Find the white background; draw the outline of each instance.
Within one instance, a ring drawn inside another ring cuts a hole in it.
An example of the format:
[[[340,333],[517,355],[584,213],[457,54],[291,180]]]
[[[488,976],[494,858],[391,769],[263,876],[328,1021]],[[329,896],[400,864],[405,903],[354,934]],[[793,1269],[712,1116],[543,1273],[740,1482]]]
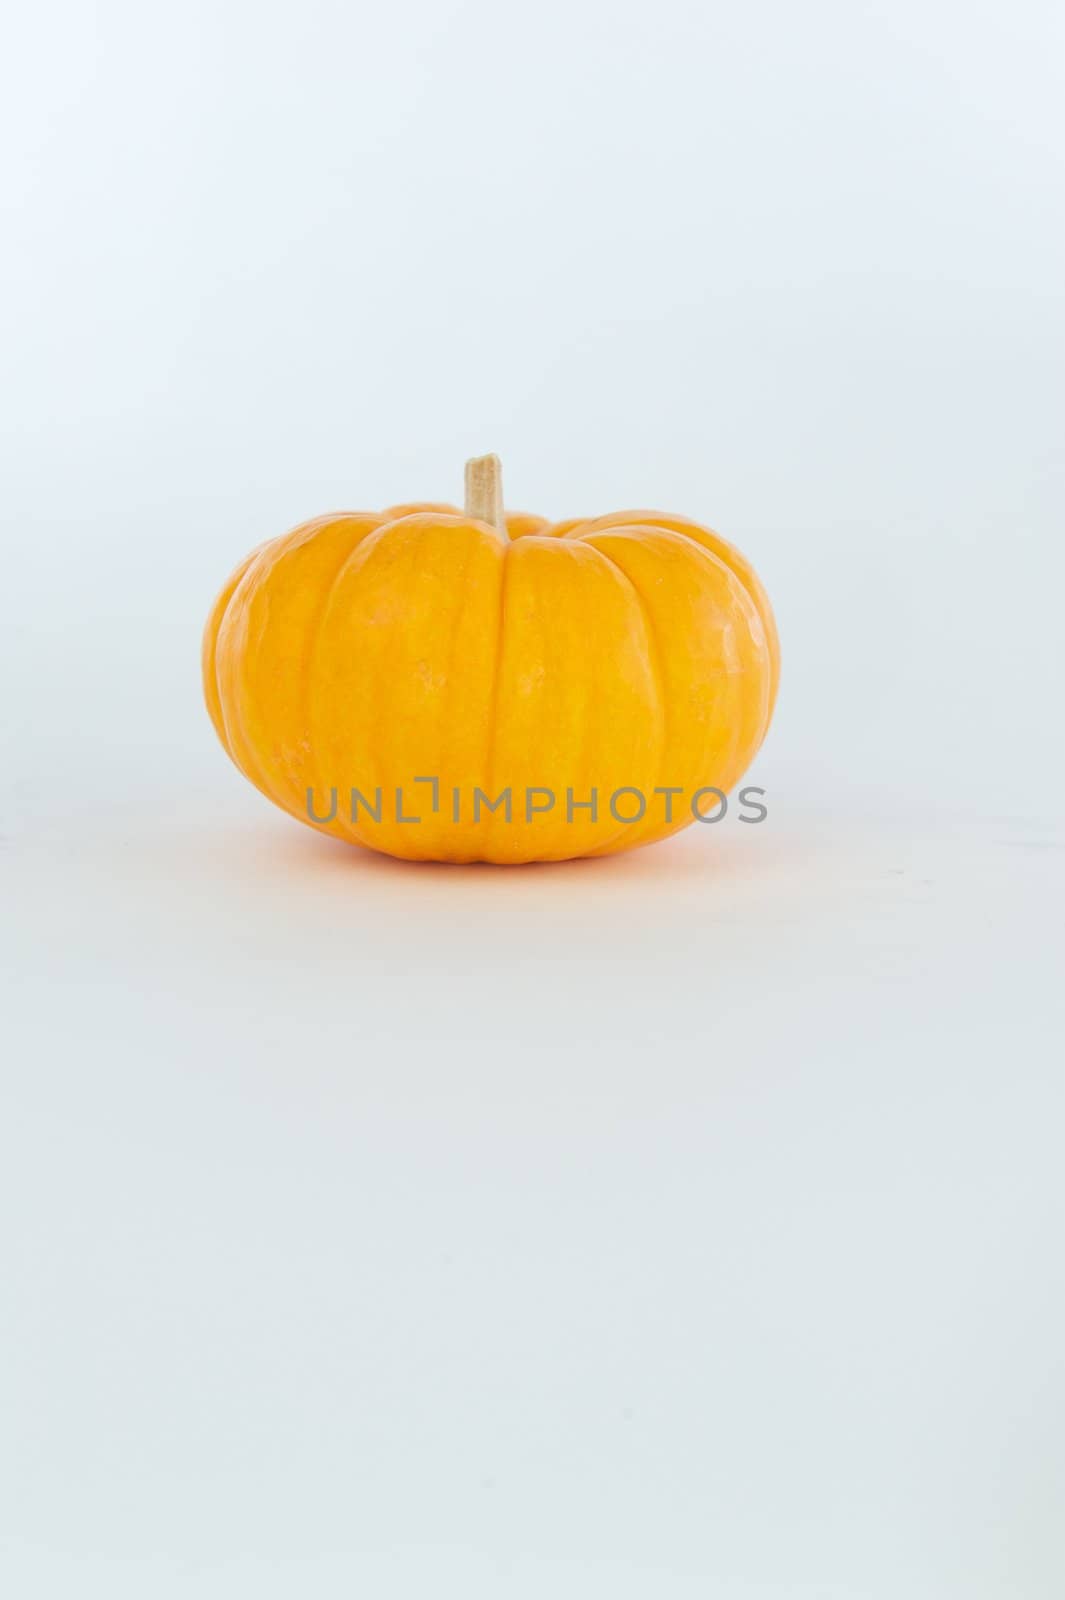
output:
[[[4,1062],[0,1157],[0,1589],[12,1598],[337,1597],[1059,1600],[1065,1588],[1062,989],[1063,24],[1053,3],[503,3],[82,5],[23,5],[8,22],[1,70],[2,280]],[[248,547],[320,510],[458,495],[465,456],[501,453],[512,505],[557,516],[652,504],[710,521],[753,556],[778,607],[785,661],[777,722],[750,778],[769,792],[765,826],[722,823],[626,858],[523,871],[409,868],[338,847],[273,812],[224,759],[200,703],[198,637],[213,592]]]

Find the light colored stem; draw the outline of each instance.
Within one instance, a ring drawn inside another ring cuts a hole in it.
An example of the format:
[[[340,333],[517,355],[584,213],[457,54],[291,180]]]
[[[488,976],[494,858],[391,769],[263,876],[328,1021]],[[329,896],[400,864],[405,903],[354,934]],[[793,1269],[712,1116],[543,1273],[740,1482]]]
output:
[[[492,526],[505,542],[508,538],[503,502],[501,463],[497,455],[491,454],[467,461],[465,469],[465,513],[467,517],[485,522]]]

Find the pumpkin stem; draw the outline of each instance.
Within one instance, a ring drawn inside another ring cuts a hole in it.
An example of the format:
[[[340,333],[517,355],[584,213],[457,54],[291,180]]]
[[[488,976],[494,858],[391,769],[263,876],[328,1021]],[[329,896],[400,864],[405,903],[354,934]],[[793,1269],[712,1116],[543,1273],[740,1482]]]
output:
[[[485,522],[492,526],[505,542],[508,538],[503,502],[501,464],[498,455],[491,454],[467,461],[465,469],[465,513],[467,517]]]

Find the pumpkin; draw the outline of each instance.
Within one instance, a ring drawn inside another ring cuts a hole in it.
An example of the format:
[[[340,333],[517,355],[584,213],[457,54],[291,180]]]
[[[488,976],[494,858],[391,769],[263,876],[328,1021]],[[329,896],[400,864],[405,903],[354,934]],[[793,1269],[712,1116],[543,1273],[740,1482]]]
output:
[[[405,859],[513,863],[603,855],[650,843],[710,814],[743,774],[766,734],[777,691],[780,650],[769,600],[748,562],[718,534],[683,517],[639,510],[562,523],[503,511],[498,460],[487,456],[467,465],[466,509],[423,503],[320,516],[259,547],[234,572],[210,610],[203,641],[203,679],[208,710],[224,748],[247,779],[293,817],[336,837]]]

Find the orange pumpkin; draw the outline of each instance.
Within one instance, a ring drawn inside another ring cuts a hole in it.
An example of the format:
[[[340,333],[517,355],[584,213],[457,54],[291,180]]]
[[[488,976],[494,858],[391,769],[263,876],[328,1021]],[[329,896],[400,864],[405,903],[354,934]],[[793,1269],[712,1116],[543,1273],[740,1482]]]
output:
[[[709,811],[736,784],[762,742],[772,713],[779,671],[778,639],[768,598],[748,562],[716,533],[684,518],[636,510],[562,525],[502,510],[498,461],[488,456],[467,465],[467,509],[422,504],[319,517],[260,547],[239,566],[214,603],[204,634],[203,673],[207,706],[222,744],[242,772],[270,799],[299,820],[341,838],[405,859],[512,863],[608,854],[661,839]]]

